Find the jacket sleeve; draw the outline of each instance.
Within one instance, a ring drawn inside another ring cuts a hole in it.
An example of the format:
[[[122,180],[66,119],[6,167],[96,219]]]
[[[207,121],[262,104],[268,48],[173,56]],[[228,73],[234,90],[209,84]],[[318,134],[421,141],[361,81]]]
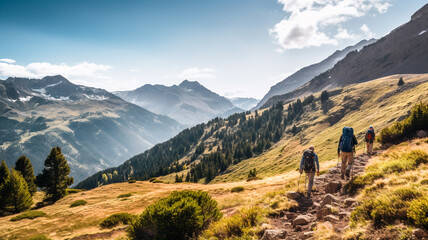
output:
[[[314,159],[317,167],[317,171],[319,171],[320,170],[319,165],[318,155],[316,153]]]
[[[369,140],[370,139],[367,139],[368,134],[368,130],[365,134],[365,138],[364,138],[367,143]]]
[[[338,145],[338,151],[337,151],[339,155],[340,151],[340,145],[342,140],[342,136],[341,135]]]
[[[304,169],[303,168],[304,161],[304,157],[302,156],[300,164],[300,170]]]

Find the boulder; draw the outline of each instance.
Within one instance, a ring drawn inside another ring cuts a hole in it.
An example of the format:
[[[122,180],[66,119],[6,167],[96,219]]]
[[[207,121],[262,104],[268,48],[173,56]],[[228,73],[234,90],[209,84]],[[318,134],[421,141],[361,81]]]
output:
[[[413,237],[417,239],[427,239],[428,237],[428,233],[422,229],[420,228],[416,228],[418,229],[414,229],[412,233]]]
[[[310,223],[311,221],[311,217],[307,215],[301,215],[297,216],[294,220],[293,223],[294,226],[299,225],[306,225]]]
[[[300,239],[308,239],[313,237],[314,235],[314,231],[309,231],[311,232],[306,232],[302,235]]]
[[[339,218],[333,215],[328,215],[324,217],[324,221],[333,222],[338,222],[339,220]]]
[[[340,181],[334,181],[329,183],[328,183],[325,188],[325,192],[328,193],[336,193],[341,189],[342,185]]]
[[[339,215],[340,218],[349,218],[351,214],[350,212],[340,212]]]
[[[353,206],[351,205],[357,202],[355,199],[351,198],[346,198],[344,201],[345,207],[348,207]]]
[[[338,209],[329,204],[326,205],[319,210],[316,215],[317,217],[317,219],[323,219],[323,217],[328,215],[337,213],[338,211]]]
[[[286,218],[289,220],[294,220],[296,218],[297,214],[296,213],[288,212],[286,213],[285,214]]]
[[[283,229],[278,229],[280,230],[265,230],[265,231],[261,239],[264,240],[271,240],[282,239],[286,237],[287,233],[287,231]]]
[[[428,133],[427,132],[423,130],[419,130],[418,132],[417,130],[416,136],[419,138],[424,138],[428,137]]]
[[[293,191],[288,191],[287,193],[287,197],[294,200],[297,199],[301,198],[303,195],[301,193]]]
[[[330,194],[326,194],[326,196],[325,196],[320,204],[320,207],[323,207],[328,204],[337,203],[338,201],[338,199],[337,198]]]
[[[331,167],[328,171],[330,172],[329,173],[333,174],[340,173],[340,172],[339,168],[335,167],[332,168]]]

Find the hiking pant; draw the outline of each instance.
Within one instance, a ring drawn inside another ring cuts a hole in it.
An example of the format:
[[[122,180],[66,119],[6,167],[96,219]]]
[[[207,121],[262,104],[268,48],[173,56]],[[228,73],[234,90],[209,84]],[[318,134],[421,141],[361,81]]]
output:
[[[308,188],[307,192],[310,193],[311,193],[314,182],[315,171],[308,171],[310,172],[306,172],[306,176],[308,177]]]
[[[371,154],[373,150],[373,148],[374,142],[370,143],[371,142],[366,142],[367,146],[367,154]]]
[[[341,154],[342,164],[341,168],[341,172],[342,176],[344,174],[346,169],[351,169],[353,164],[354,160],[353,152],[342,152]]]

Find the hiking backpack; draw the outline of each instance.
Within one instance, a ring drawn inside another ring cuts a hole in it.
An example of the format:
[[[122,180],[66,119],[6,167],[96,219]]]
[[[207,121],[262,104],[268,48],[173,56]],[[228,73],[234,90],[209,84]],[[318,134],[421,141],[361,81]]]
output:
[[[340,144],[340,150],[343,152],[352,152],[353,150],[353,128],[349,127],[345,127],[344,126],[343,131]]]
[[[304,154],[303,152],[304,164],[304,171],[306,172],[315,170],[315,162],[314,157],[315,159],[315,153],[311,150],[307,149],[309,150],[305,150]]]
[[[374,132],[373,128],[372,128],[368,129],[368,130],[366,134],[366,142],[372,142],[374,138],[375,134],[374,136]]]

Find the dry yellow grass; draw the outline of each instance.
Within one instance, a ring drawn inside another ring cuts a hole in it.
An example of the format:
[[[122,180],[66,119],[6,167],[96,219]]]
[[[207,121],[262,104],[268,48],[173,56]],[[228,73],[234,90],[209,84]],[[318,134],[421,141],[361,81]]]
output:
[[[43,234],[53,239],[65,239],[83,235],[111,231],[109,230],[101,229],[98,225],[103,219],[115,213],[122,212],[127,212],[133,214],[140,214],[144,209],[147,206],[161,198],[165,197],[175,190],[201,190],[208,191],[212,197],[218,201],[221,208],[226,216],[235,212],[238,207],[251,205],[260,200],[264,197],[265,193],[274,191],[283,190],[285,185],[294,187],[297,172],[292,174],[284,174],[258,181],[246,182],[223,183],[206,185],[189,183],[173,184],[156,184],[144,181],[138,181],[132,184],[126,183],[121,183],[104,186],[88,191],[69,195],[52,205],[38,209],[47,213],[47,217],[43,217],[32,220],[23,220],[11,223],[10,219],[15,215],[0,218],[0,238],[11,239],[24,239],[37,234]],[[73,208],[69,207],[71,203],[82,198],[88,202],[86,205]],[[237,186],[244,186],[245,191],[237,193],[230,193],[231,189]],[[118,198],[119,194],[132,193],[131,197],[123,198]],[[122,230],[114,236],[124,236],[125,232]],[[37,193],[37,198],[41,199],[41,194]]]

